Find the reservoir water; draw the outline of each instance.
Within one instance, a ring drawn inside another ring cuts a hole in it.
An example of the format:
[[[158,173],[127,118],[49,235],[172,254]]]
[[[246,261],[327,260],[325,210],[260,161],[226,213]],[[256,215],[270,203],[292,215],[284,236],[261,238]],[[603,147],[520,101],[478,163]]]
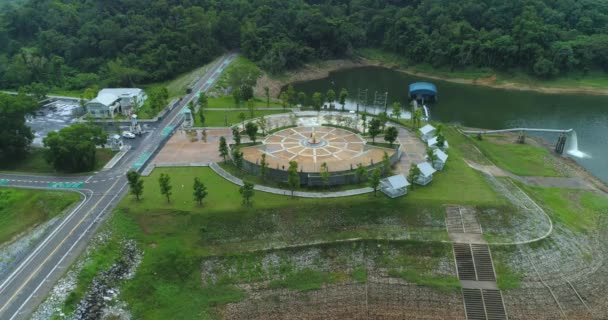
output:
[[[328,78],[297,83],[293,84],[296,90],[305,92],[309,98],[315,91],[325,94],[330,87],[338,95],[341,88],[346,88],[350,96],[346,108],[352,110],[356,109],[356,101],[359,90],[367,90],[368,111],[372,111],[375,92],[381,93],[388,92],[387,102],[389,113],[393,102],[398,101],[405,107],[408,101],[408,84],[419,81],[428,81],[436,84],[439,94],[438,102],[429,106],[431,119],[443,122],[460,124],[464,126],[491,129],[502,129],[520,127],[558,129],[575,129],[578,139],[578,148],[588,156],[572,158],[603,181],[608,182],[608,96],[601,96],[577,94],[544,94],[536,92],[498,89],[433,80],[409,75],[389,69],[377,67],[360,67],[331,73]],[[557,134],[548,134],[541,136],[554,144],[557,139]]]

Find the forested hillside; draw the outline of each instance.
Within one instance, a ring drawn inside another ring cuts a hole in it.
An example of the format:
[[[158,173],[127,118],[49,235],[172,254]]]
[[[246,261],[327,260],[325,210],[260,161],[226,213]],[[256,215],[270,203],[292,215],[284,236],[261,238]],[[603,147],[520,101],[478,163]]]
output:
[[[276,72],[297,67],[309,60],[348,57],[359,47],[375,47],[400,54],[411,63],[428,63],[437,67],[490,67],[499,70],[520,70],[541,77],[549,78],[573,71],[608,70],[608,0],[465,0],[459,1],[437,0],[336,0],[332,1],[276,0],[194,0],[186,1],[164,0],[27,0],[23,5],[2,11],[0,23],[0,88],[14,88],[37,81],[57,88],[78,89],[93,85],[123,85],[161,81],[205,63],[226,50],[238,49],[269,72]]]

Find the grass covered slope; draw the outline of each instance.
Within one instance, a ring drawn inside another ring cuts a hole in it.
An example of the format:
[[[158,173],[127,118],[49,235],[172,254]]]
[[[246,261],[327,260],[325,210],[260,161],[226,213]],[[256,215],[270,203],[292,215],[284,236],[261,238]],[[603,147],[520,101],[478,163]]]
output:
[[[47,191],[6,188],[0,188],[0,244],[5,243],[22,233],[60,214],[68,207],[76,202],[80,199],[80,194],[69,192]]]
[[[555,161],[547,149],[532,145],[514,143],[512,136],[484,136],[484,140],[480,141],[475,140],[475,144],[483,153],[488,158],[497,166],[514,174],[522,176],[532,176],[559,177],[564,175],[555,166]]]
[[[55,170],[52,165],[45,160],[44,153],[44,149],[38,148],[32,148],[29,154],[23,160],[17,161],[10,161],[0,162],[0,171],[17,172],[41,174],[55,174],[60,173]],[[115,152],[109,149],[98,149],[96,151],[96,160],[95,171],[103,168],[107,162],[113,158],[115,154]]]

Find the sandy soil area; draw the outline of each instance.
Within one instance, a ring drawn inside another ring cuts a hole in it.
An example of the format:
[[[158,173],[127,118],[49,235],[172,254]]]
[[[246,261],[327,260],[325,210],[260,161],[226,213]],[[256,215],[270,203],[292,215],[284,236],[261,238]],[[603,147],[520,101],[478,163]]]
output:
[[[330,72],[345,69],[364,66],[379,66],[388,68],[412,75],[462,84],[478,85],[483,86],[502,89],[532,91],[554,94],[566,93],[579,94],[608,95],[608,89],[588,87],[563,88],[535,86],[513,83],[496,83],[496,76],[493,75],[489,77],[473,79],[455,78],[443,77],[400,67],[394,64],[360,58],[353,60],[330,60],[312,64],[308,64],[298,70],[289,72],[279,77],[270,77],[265,74],[259,79],[255,88],[255,95],[264,96],[264,87],[268,86],[272,97],[277,97],[282,87],[290,83],[324,78],[328,76]]]

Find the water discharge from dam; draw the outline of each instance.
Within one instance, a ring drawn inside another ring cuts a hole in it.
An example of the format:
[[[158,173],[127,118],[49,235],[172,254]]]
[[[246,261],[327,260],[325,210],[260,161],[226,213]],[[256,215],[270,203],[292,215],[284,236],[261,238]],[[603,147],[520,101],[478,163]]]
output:
[[[577,131],[572,130],[568,135],[567,141],[566,144],[566,153],[577,158],[591,158],[591,156],[583,151],[579,150],[578,145],[578,138],[576,132]]]

